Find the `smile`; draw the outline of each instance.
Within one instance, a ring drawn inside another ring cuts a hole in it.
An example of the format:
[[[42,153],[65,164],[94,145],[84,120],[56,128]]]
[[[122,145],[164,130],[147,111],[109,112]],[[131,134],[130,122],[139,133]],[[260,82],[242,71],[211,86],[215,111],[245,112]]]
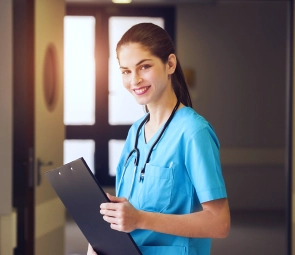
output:
[[[132,90],[134,91],[136,95],[141,95],[145,93],[146,93],[146,91],[150,88],[148,87],[142,87],[138,89],[136,89]]]

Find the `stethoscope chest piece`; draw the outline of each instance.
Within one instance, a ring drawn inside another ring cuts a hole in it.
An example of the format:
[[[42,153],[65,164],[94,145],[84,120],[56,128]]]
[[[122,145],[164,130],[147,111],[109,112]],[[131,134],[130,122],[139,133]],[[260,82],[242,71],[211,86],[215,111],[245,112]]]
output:
[[[143,181],[144,179],[145,172],[143,167],[140,172],[139,178],[139,182]]]

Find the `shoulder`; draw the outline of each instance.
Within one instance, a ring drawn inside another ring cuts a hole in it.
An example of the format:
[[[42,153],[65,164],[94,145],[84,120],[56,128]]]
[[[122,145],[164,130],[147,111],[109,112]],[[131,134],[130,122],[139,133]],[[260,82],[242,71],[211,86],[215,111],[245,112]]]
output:
[[[175,120],[174,124],[176,125],[175,128],[182,134],[186,141],[202,137],[209,137],[214,140],[219,148],[219,144],[218,139],[214,130],[212,126],[204,117],[199,114],[193,109],[189,107],[183,107],[178,110]]]
[[[185,130],[189,131],[194,132],[200,129],[207,128],[212,128],[211,124],[202,116],[195,111],[195,110],[190,107],[183,107],[179,109],[175,119],[178,123],[182,123]]]

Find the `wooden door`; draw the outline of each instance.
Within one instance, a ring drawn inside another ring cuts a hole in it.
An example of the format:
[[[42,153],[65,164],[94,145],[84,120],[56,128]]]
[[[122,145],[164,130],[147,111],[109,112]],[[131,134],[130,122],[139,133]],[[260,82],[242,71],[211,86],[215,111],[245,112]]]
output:
[[[64,135],[63,112],[63,24],[65,9],[65,3],[61,0],[35,0],[34,7],[34,61],[34,82],[35,86],[34,90],[35,98],[34,116],[35,122],[34,132],[35,150],[35,200],[34,204],[35,224],[34,249],[35,255],[64,255],[64,240],[65,210],[63,205],[47,181],[44,176],[44,172],[63,164],[63,149]]]

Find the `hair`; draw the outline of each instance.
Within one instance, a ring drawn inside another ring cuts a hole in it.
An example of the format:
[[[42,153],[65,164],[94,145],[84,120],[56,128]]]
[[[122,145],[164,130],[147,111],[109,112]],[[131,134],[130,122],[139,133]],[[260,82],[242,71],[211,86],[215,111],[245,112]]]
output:
[[[175,47],[173,42],[167,31],[156,25],[152,23],[140,23],[133,26],[125,33],[117,44],[116,50],[117,56],[121,46],[131,43],[138,43],[148,50],[153,55],[161,59],[162,63],[167,63],[170,54],[175,54]],[[186,81],[179,61],[176,56],[177,62],[176,68],[172,76],[172,86],[175,94],[177,98],[180,102],[186,106],[192,107],[191,99]]]

